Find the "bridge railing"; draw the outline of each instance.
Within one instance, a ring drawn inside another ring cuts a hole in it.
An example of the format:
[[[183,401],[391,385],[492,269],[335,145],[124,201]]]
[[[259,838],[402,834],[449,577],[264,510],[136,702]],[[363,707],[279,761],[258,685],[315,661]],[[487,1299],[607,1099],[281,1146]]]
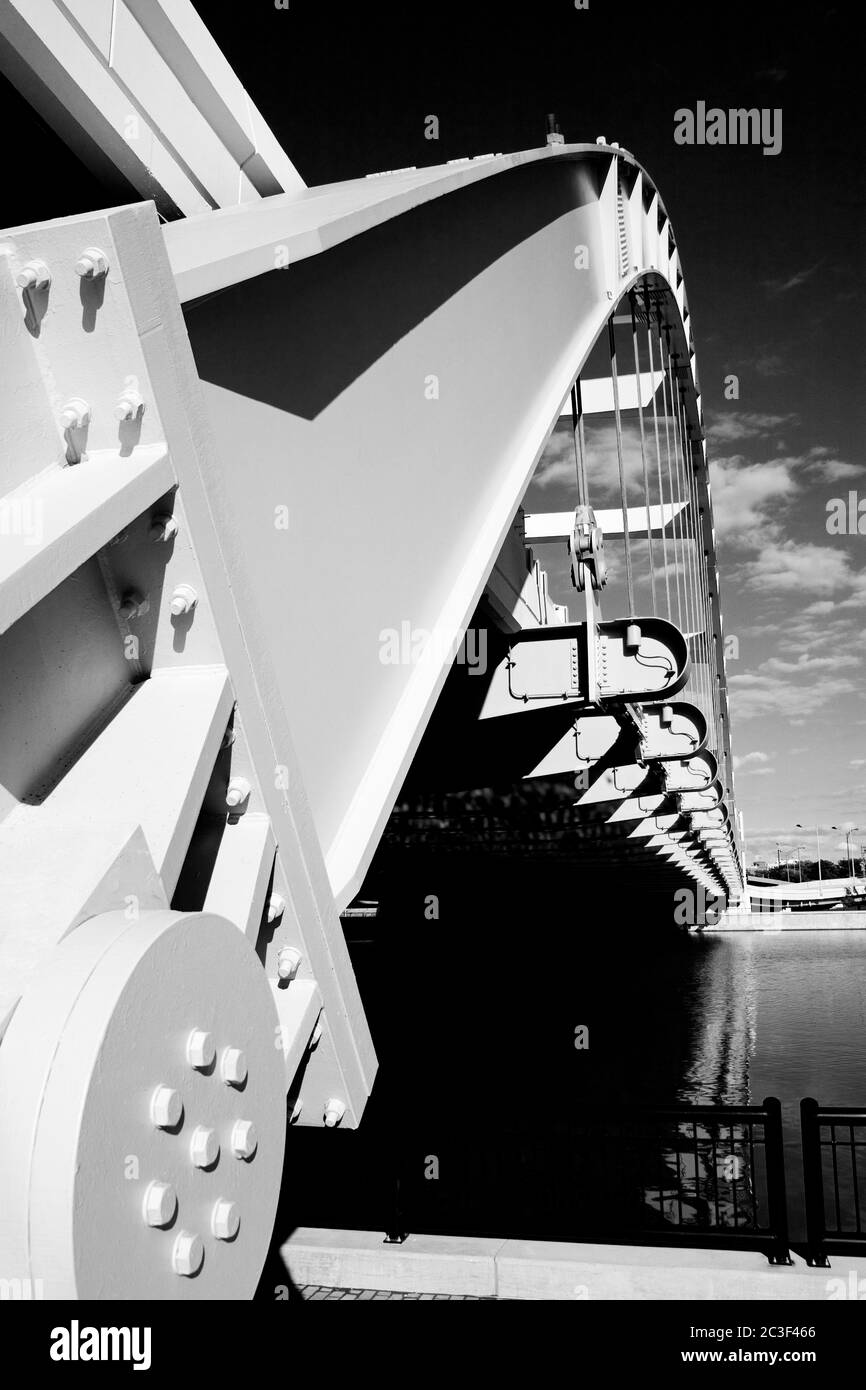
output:
[[[463,1133],[456,1140],[423,1142],[421,1134],[401,1144],[386,1219],[389,1242],[399,1241],[409,1231],[444,1232],[529,1239],[707,1247],[761,1251],[773,1264],[790,1264],[780,1101],[769,1097],[759,1106],[583,1107],[565,1123],[540,1126],[537,1139],[511,1132]]]
[[[823,1106],[810,1096],[801,1101],[801,1125],[807,1233],[807,1261],[811,1266],[828,1266],[828,1254],[865,1254],[866,1250],[866,1230],[863,1225],[866,1208],[866,1110]]]

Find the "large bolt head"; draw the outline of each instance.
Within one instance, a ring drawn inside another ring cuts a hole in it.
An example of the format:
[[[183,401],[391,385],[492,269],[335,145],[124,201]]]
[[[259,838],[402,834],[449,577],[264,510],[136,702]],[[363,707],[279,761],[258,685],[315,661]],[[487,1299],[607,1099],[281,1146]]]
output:
[[[283,980],[292,980],[297,973],[302,959],[300,951],[291,947],[284,947],[278,952],[277,961],[278,977]]]
[[[166,514],[158,514],[152,520],[149,530],[149,537],[155,541],[166,542],[174,538],[178,533],[178,524],[173,516]]]
[[[340,1121],[345,1113],[346,1109],[345,1103],[338,1099],[332,1098],[327,1103],[324,1113],[324,1123],[326,1127],[335,1127]]]
[[[190,1141],[190,1156],[194,1165],[204,1169],[212,1167],[218,1160],[220,1150],[217,1136],[215,1130],[204,1126],[196,1126]]]
[[[248,781],[241,777],[235,777],[229,781],[226,794],[226,804],[231,808],[236,808],[248,799],[251,793],[251,787]]]
[[[223,1052],[220,1065],[220,1071],[222,1079],[227,1085],[241,1086],[245,1082],[248,1072],[245,1054],[242,1050],[235,1048],[226,1048]]]
[[[171,598],[170,609],[173,616],[178,617],[191,613],[197,603],[197,593],[192,587],[186,584],[180,584],[174,590]]]
[[[255,1126],[251,1121],[239,1120],[234,1123],[231,1135],[231,1149],[234,1156],[240,1159],[250,1159],[256,1151],[258,1141]]]
[[[45,262],[39,259],[34,259],[23,266],[16,276],[16,284],[23,289],[42,289],[48,287],[51,282],[51,275],[48,267]]]
[[[122,392],[113,410],[114,418],[119,422],[137,418],[144,406],[144,402],[140,392],[133,390]]]
[[[172,1221],[177,1210],[177,1196],[174,1187],[167,1183],[159,1181],[152,1181],[146,1190],[143,1202],[143,1212],[146,1223],[152,1227],[164,1227]]]
[[[125,619],[129,619],[138,615],[143,609],[144,601],[144,597],[139,591],[133,590],[129,590],[124,593],[118,608],[118,612],[121,618]]]
[[[64,429],[81,429],[90,422],[90,405],[81,398],[71,398],[63,407],[60,414],[60,423]]]
[[[231,1240],[236,1236],[240,1223],[239,1209],[237,1203],[224,1199],[219,1199],[214,1205],[211,1217],[211,1230],[215,1238],[222,1240]]]
[[[216,1050],[212,1035],[208,1032],[201,1030],[192,1030],[187,1041],[186,1054],[190,1066],[196,1069],[208,1069],[215,1061]]]
[[[204,1246],[200,1236],[183,1230],[178,1235],[174,1243],[172,1254],[172,1266],[175,1273],[182,1276],[191,1277],[195,1276],[201,1268],[204,1261]]]
[[[90,278],[106,274],[108,269],[108,259],[106,255],[100,248],[90,246],[85,249],[75,264],[76,274],[83,278]]]
[[[153,1125],[158,1128],[165,1129],[173,1128],[180,1123],[183,1113],[183,1103],[179,1092],[171,1087],[159,1085],[152,1094],[150,1105],[150,1114]]]

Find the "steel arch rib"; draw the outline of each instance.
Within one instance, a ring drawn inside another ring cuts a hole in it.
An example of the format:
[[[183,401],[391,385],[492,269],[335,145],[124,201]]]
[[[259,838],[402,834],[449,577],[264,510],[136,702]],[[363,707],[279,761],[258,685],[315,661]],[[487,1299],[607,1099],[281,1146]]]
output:
[[[689,359],[689,421],[700,429],[700,410],[679,259],[658,194],[632,157],[609,147],[567,146],[470,165],[370,179],[204,215],[163,229],[180,296],[206,294],[187,305],[187,325],[223,463],[211,495],[225,530],[235,533],[245,552],[250,588],[240,597],[275,634],[277,678],[299,750],[304,782],[339,907],[356,893],[448,671],[451,652],[470,619],[570,387],[619,300],[648,277],[668,294],[678,349]],[[382,666],[380,633],[405,625],[431,637],[420,659]],[[263,535],[265,511],[285,501],[291,508],[290,536]],[[618,205],[622,168],[634,182]],[[228,333],[239,342],[239,352],[225,354]],[[588,250],[588,266],[577,268],[579,247]],[[629,262],[620,261],[623,221]]]

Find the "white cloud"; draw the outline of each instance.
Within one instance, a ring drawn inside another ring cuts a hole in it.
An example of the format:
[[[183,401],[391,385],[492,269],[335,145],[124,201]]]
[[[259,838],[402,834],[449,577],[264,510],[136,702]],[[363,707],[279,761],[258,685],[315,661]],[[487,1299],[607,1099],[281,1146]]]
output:
[[[734,544],[753,547],[777,533],[780,511],[798,493],[798,487],[785,464],[747,465],[740,455],[713,460],[710,467],[714,519],[717,535]]]
[[[797,542],[789,539],[782,542],[772,542],[766,546],[758,557],[743,564],[739,570],[747,587],[765,594],[797,593],[801,595],[812,594],[823,596],[834,594],[852,584],[848,552],[837,547]]]
[[[817,271],[823,263],[823,259],[803,269],[784,279],[774,278],[763,281],[764,286],[772,296],[779,296],[799,287],[810,279]]]
[[[764,438],[785,426],[792,426],[798,424],[798,417],[795,413],[777,414],[733,410],[708,412],[707,434],[712,443],[721,442],[727,443],[751,439]]]
[[[860,681],[836,675],[828,666],[826,675],[811,683],[794,683],[789,677],[766,673],[762,668],[755,672],[746,672],[729,677],[728,683],[734,724],[764,716],[787,717],[793,723],[833,708],[839,696],[858,692],[861,688]]]
[[[758,357],[754,362],[755,370],[761,375],[771,377],[786,375],[789,370],[781,355],[768,353]]]
[[[757,764],[765,764],[769,762],[769,756],[765,752],[759,751],[753,751],[741,756],[734,755],[733,761],[735,771],[744,770]]]
[[[611,420],[607,423],[587,423],[585,428],[586,468],[590,503],[595,506],[619,499],[619,469],[615,427]],[[573,436],[570,429],[556,429],[552,435],[536,470],[533,481],[538,486],[544,488],[559,484],[573,485],[576,494],[576,466]],[[641,452],[639,427],[636,421],[630,418],[622,422],[623,469],[631,506],[643,503],[643,464]],[[657,481],[654,488],[655,446],[648,435],[647,440],[651,492],[654,500],[657,496]],[[662,450],[664,455],[665,446],[662,434]],[[667,496],[667,480],[665,472],[664,479]]]

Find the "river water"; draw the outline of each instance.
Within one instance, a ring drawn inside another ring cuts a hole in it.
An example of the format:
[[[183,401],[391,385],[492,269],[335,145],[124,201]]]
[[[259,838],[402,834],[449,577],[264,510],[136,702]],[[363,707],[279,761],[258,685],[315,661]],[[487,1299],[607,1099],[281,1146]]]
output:
[[[693,951],[690,966],[683,971],[684,1003],[698,1025],[691,1060],[680,1080],[677,1099],[689,1103],[755,1104],[772,1095],[782,1102],[786,1160],[786,1178],[793,1237],[799,1237],[802,1227],[802,1181],[799,1101],[808,1095],[828,1106],[866,1107],[866,931],[735,932],[689,938]]]
[[[593,1107],[687,1104],[757,1104],[770,1095],[782,1101],[791,1238],[803,1236],[799,1102],[808,1095],[825,1105],[866,1107],[866,931],[687,934],[610,910],[540,912],[538,906],[472,901],[459,916],[445,895],[446,923],[424,921],[418,908],[401,910],[363,927],[351,950],[380,1058],[379,1076],[359,1132],[336,1136],[316,1130],[294,1130],[289,1148],[294,1188],[305,1195],[292,1215],[297,1224],[381,1228],[397,1171],[412,1214],[408,1228],[514,1235],[548,1232],[556,1238],[570,1238],[567,1221],[584,1222],[604,1204],[606,1156],[592,1118]],[[618,1199],[605,1202],[613,1231]],[[589,1047],[576,1046],[577,1029],[585,1028]],[[586,1169],[586,1154],[595,1151],[596,1168]],[[621,1138],[616,1157],[629,1147]]]

